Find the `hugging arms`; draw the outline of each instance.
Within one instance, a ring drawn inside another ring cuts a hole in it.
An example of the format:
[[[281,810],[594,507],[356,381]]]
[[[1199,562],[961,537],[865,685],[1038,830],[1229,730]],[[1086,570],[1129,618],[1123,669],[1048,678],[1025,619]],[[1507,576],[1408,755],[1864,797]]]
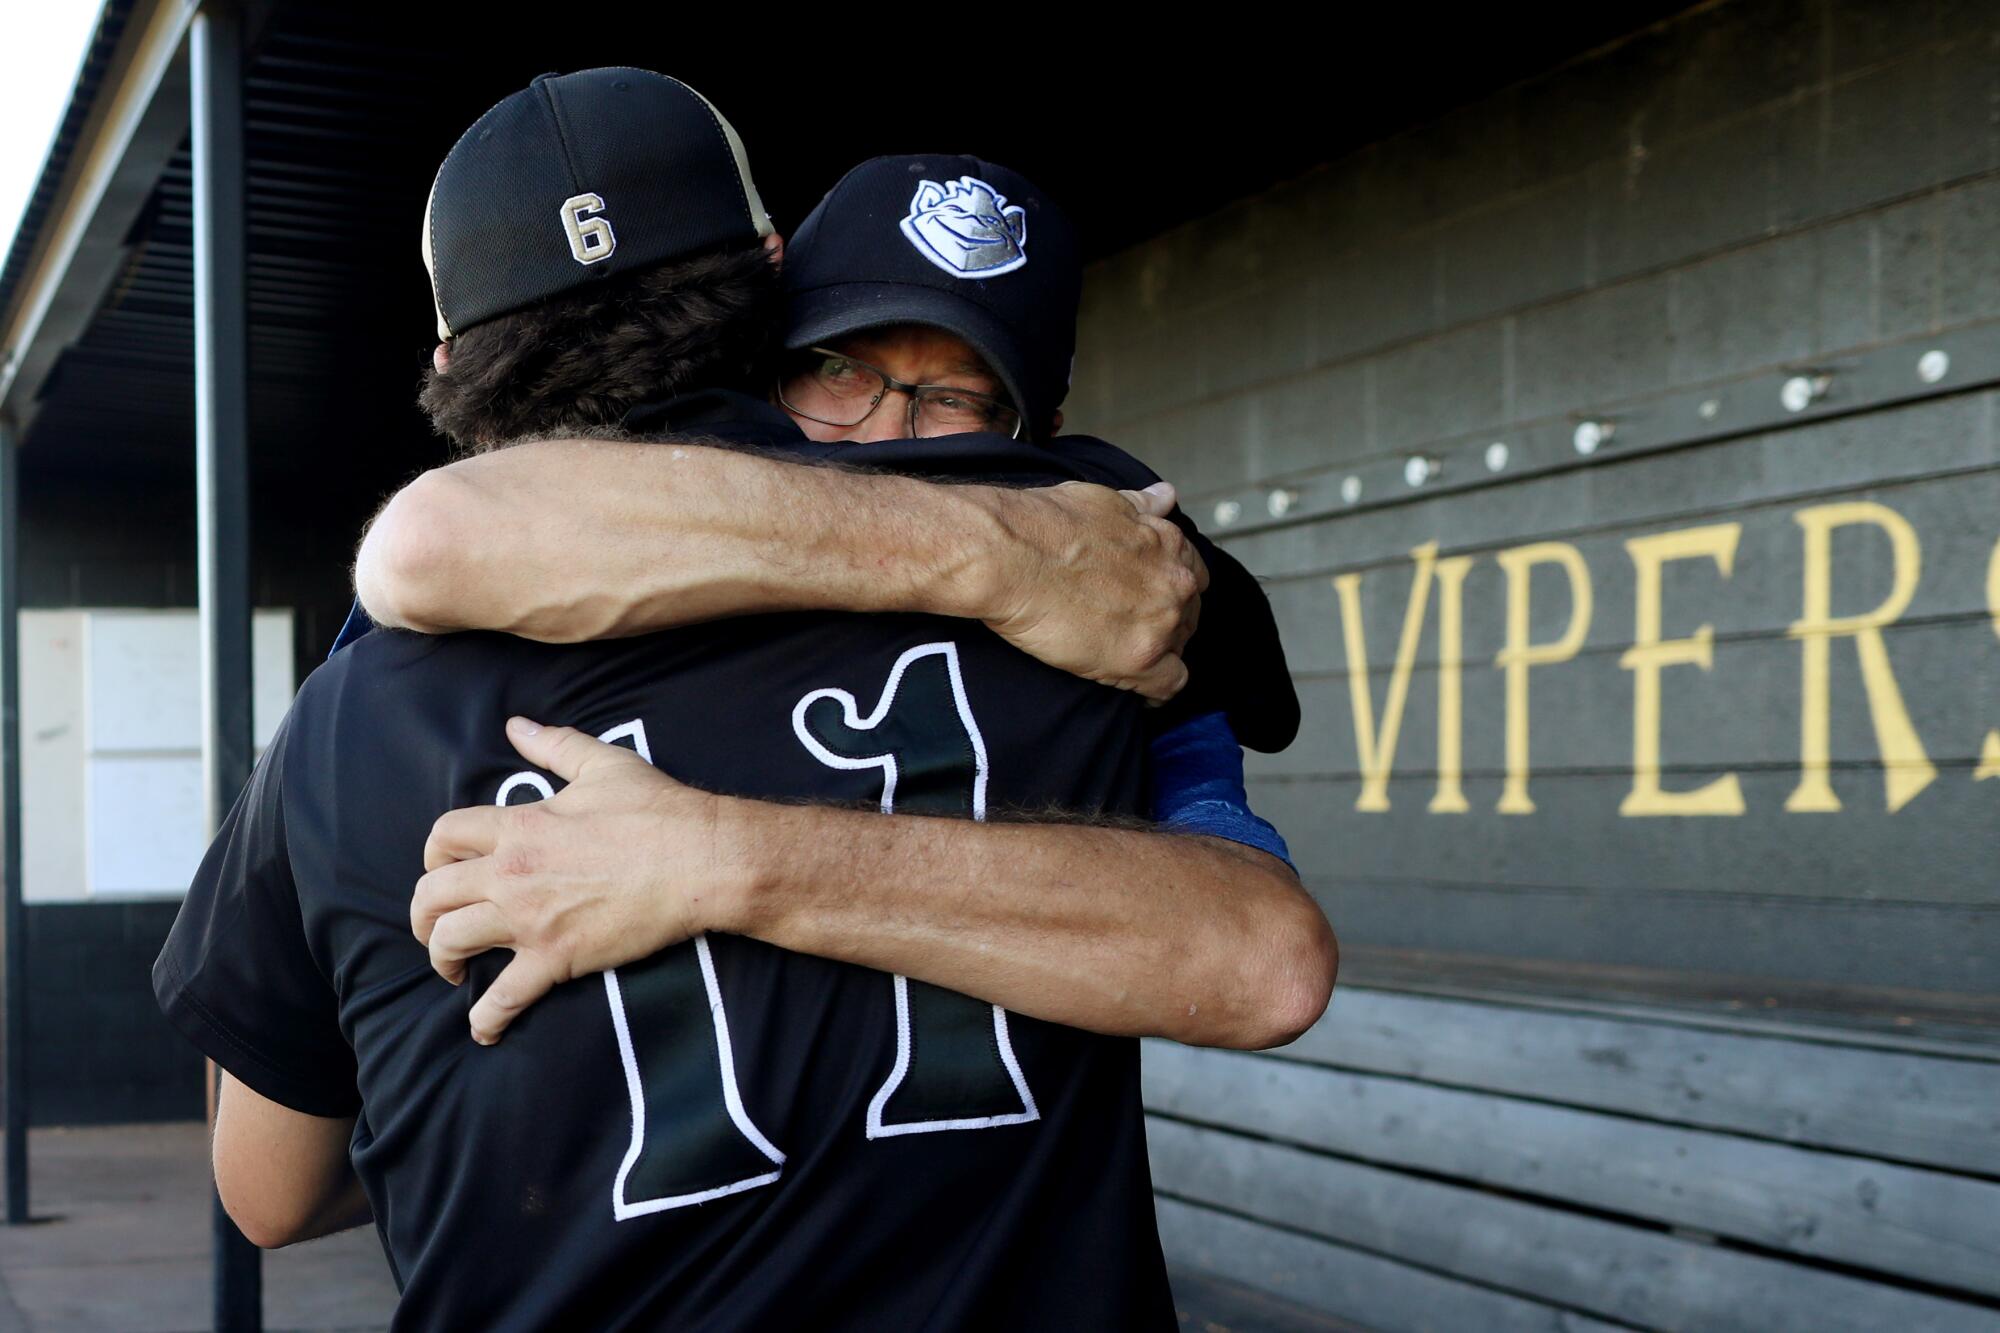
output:
[[[978,620],[1026,652],[1073,673],[1165,701],[1190,683],[1182,652],[1207,632],[1212,681],[1159,710],[1155,759],[1188,776],[1179,805],[1154,803],[1163,831],[1075,823],[981,824],[710,797],[563,728],[512,738],[527,758],[573,781],[555,800],[518,810],[466,809],[440,819],[411,915],[440,972],[456,980],[467,956],[501,946],[516,958],[472,1008],[474,1036],[488,1042],[553,985],[625,962],[710,928],[934,982],[1023,1013],[1100,1032],[1251,1049],[1287,1043],[1316,1021],[1329,996],[1338,955],[1330,926],[1243,797],[1236,729],[1264,726],[1249,695],[1268,682],[1228,676],[1230,654],[1248,651],[1209,595],[1210,627],[1198,628],[1207,568],[1187,536],[1167,519],[1171,488],[1120,491],[1084,483],[1034,489],[957,485],[798,464],[704,445],[591,440],[526,443],[430,471],[391,500],[365,536],[355,570],[362,601],[378,622],[428,632],[490,627],[555,642],[646,632],[726,616],[785,610],[919,611]],[[1231,561],[1227,598],[1261,603],[1262,594]]]

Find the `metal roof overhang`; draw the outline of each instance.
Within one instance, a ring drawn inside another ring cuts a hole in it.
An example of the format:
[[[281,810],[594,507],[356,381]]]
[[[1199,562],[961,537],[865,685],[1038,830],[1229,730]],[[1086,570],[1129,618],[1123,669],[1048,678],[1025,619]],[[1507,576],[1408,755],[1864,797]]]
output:
[[[136,6],[129,0],[113,0],[104,9],[81,66],[78,81],[0,279],[0,309],[7,313],[0,331],[0,414],[24,428],[32,415],[35,397],[60,351],[83,331],[121,262],[125,235],[153,190],[165,162],[185,136],[189,116],[185,35],[195,7],[191,0],[156,0]]]

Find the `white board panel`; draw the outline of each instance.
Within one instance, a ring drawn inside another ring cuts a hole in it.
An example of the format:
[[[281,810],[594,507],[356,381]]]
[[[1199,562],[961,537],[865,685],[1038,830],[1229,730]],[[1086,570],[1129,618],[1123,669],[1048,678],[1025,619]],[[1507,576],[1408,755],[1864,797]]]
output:
[[[194,612],[94,611],[87,613],[86,684],[90,751],[95,754],[141,751],[199,750],[201,725],[198,621]]]
[[[95,756],[89,766],[88,868],[91,894],[178,893],[186,890],[207,846],[201,762],[196,758]]]
[[[83,612],[34,610],[20,612],[20,719],[22,791],[23,897],[28,902],[75,900],[85,896],[84,837],[85,799],[83,633]]]
[[[87,673],[91,747],[94,753],[198,749],[200,745],[200,647],[198,618],[195,612],[88,611]],[[260,748],[267,744],[295,691],[291,610],[257,610],[252,623],[254,744]]]
[[[202,735],[199,620],[193,611],[91,611],[78,613],[84,645],[77,677],[83,739],[79,742],[78,805],[68,835],[81,868],[70,895],[180,892],[186,887],[208,842],[201,762]],[[292,612],[278,609],[255,612],[252,625],[253,739],[260,752],[272,737],[294,694]]]

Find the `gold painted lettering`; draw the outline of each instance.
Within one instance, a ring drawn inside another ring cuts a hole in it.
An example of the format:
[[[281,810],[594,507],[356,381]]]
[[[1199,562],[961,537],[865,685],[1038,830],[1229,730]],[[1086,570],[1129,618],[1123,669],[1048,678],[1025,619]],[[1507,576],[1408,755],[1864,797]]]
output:
[[[1891,814],[1901,809],[1934,779],[1936,773],[1913,726],[1896,683],[1881,632],[1904,612],[1915,594],[1921,573],[1921,550],[1916,532],[1900,514],[1876,502],[1854,501],[1798,510],[1793,519],[1805,530],[1803,616],[1789,628],[1789,636],[1802,642],[1801,780],[1784,803],[1787,812],[1833,812],[1843,808],[1829,781],[1831,648],[1834,637],[1852,637],[1858,655],[1869,713],[1883,767],[1886,807]],[[1840,527],[1866,523],[1879,528],[1889,537],[1892,551],[1892,591],[1880,605],[1863,615],[1832,617],[1832,533]]]
[[[1505,782],[1497,809],[1504,814],[1529,814],[1535,808],[1528,795],[1529,747],[1529,668],[1570,660],[1577,654],[1587,634],[1592,614],[1592,591],[1588,568],[1574,545],[1558,542],[1541,542],[1507,550],[1496,556],[1507,576],[1506,642],[1495,663],[1505,671]],[[1570,622],[1561,638],[1544,644],[1530,643],[1530,593],[1533,567],[1542,564],[1558,564],[1568,576],[1572,602]]]
[[[1661,784],[1661,671],[1669,665],[1696,665],[1706,672],[1712,668],[1713,625],[1704,622],[1689,638],[1662,640],[1662,570],[1666,561],[1706,557],[1714,560],[1724,578],[1730,577],[1742,525],[1729,523],[1629,539],[1624,543],[1636,567],[1635,642],[1621,657],[1620,665],[1634,674],[1633,787],[1619,807],[1623,816],[1700,815],[1741,815],[1745,809],[1736,773],[1727,773],[1692,791],[1666,792]]]
[[[1465,813],[1470,809],[1462,790],[1462,743],[1463,583],[1477,557],[1457,556],[1439,560],[1434,568],[1439,590],[1438,785],[1427,810],[1432,813]]]
[[[1381,812],[1390,809],[1387,787],[1426,608],[1437,546],[1433,541],[1411,551],[1416,566],[1397,653],[1394,659],[1379,734],[1374,723],[1360,594],[1362,574],[1341,574],[1333,580],[1340,602],[1358,761],[1363,780],[1355,807],[1358,811]]]

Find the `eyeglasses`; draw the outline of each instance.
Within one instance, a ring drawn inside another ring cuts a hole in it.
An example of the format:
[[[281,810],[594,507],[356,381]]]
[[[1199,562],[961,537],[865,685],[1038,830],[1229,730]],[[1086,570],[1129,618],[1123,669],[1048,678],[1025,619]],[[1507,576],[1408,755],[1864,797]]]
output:
[[[798,354],[779,376],[777,393],[780,403],[794,413],[829,426],[854,427],[866,420],[891,390],[909,396],[908,429],[910,437],[927,437],[969,432],[990,432],[1018,438],[1023,420],[1018,410],[1002,398],[948,385],[910,384],[897,380],[878,367],[826,348],[812,347]]]

